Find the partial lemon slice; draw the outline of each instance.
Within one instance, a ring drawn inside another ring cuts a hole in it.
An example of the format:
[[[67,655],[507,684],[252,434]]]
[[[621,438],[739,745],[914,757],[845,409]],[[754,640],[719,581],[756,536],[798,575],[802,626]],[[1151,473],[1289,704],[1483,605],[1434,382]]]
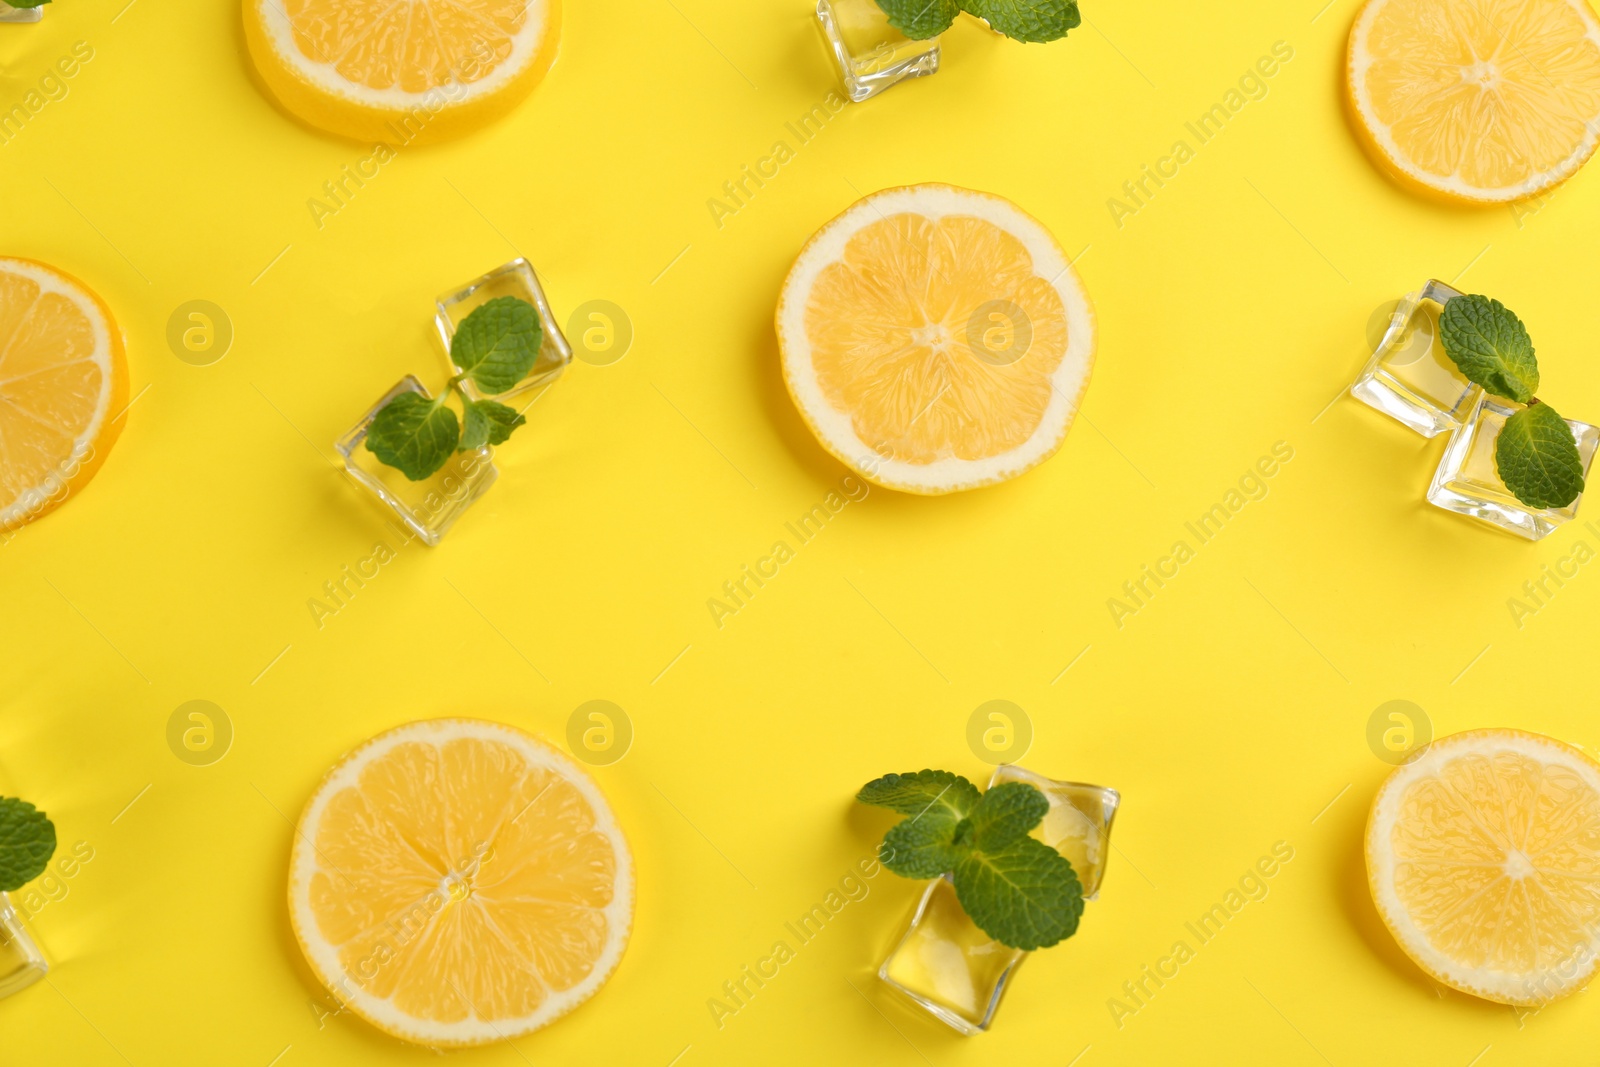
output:
[[[122,336],[106,304],[85,285],[67,274],[31,260],[0,258],[0,534],[48,513],[89,481],[100,467],[120,433],[128,386]]]
[[[930,495],[968,489],[1011,479],[1046,459],[1061,446],[1087,388],[1095,347],[1095,324],[1088,297],[1064,250],[1041,224],[1004,198],[942,184],[884,190],[862,200],[820,230],[802,250],[785,283],[775,317],[786,384],[802,416],[826,449],[872,482],[895,489]]]
[[[631,855],[613,814],[593,780],[560,753],[524,732],[487,721],[448,719],[413,723],[374,737],[349,754],[329,772],[304,810],[294,841],[289,884],[291,924],[307,959],[323,983],[354,1012],[394,1036],[431,1046],[464,1046],[516,1037],[544,1026],[592,996],[614,971],[629,939],[634,893]]]
[[[1369,0],[1356,19],[1349,43],[1347,87],[1354,120],[1371,153],[1405,185],[1454,199],[1478,202],[1506,202],[1531,196],[1572,176],[1600,145],[1600,25],[1586,0]]]
[[[1497,729],[1461,733],[1436,741],[1391,774],[1376,796],[1367,828],[1366,855],[1371,891],[1379,912],[1404,951],[1437,981],[1488,1000],[1517,1005],[1540,1005],[1583,987],[1595,970],[1600,947],[1600,764],[1560,741],[1530,733]]]
[[[507,112],[539,83],[554,59],[559,38],[560,0],[243,0],[246,43],[259,74],[276,97],[290,111],[311,125],[342,135],[395,148],[434,140],[474,129]]]

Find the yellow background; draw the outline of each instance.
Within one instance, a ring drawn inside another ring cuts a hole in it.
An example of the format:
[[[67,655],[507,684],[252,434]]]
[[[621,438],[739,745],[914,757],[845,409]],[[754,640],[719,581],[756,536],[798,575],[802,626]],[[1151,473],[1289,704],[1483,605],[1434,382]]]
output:
[[[618,973],[596,999],[546,1032],[456,1058],[474,1063],[1028,1063],[1577,1063],[1600,1035],[1589,994],[1530,1017],[1437,988],[1401,957],[1368,903],[1360,845],[1367,803],[1387,768],[1365,741],[1368,716],[1391,698],[1420,703],[1437,732],[1511,724],[1594,746],[1593,628],[1600,583],[1586,568],[1518,628],[1506,600],[1593,534],[1577,523],[1534,546],[1430,507],[1421,498],[1441,448],[1339,394],[1360,367],[1374,312],[1432,275],[1505,300],[1531,325],[1551,401],[1570,417],[1600,417],[1591,268],[1600,204],[1592,170],[1530,210],[1452,210],[1402,194],[1363,157],[1339,108],[1344,42],[1357,0],[1085,3],[1086,23],[1065,42],[1024,48],[964,20],[945,40],[945,70],[842,113],[802,147],[784,129],[834,89],[806,0],[571,0],[552,74],[505,122],[451,145],[406,149],[319,230],[306,202],[372,149],[307,130],[271,105],[251,79],[235,3],[57,0],[40,27],[0,26],[0,108],[16,102],[80,39],[95,57],[0,153],[0,251],[46,260],[85,279],[107,298],[126,332],[135,401],[116,451],[84,494],[0,548],[0,791],[31,797],[95,855],[33,922],[57,965],[48,982],[0,1004],[5,1063],[268,1065],[435,1062],[327,1006],[291,943],[283,902],[291,823],[324,769],[358,740],[414,717],[480,714],[562,739],[573,708],[600,697],[626,708],[638,736],[626,758],[595,773],[629,831],[640,873],[636,935]],[[846,509],[721,630],[705,604],[845,474],[803,429],[779,378],[770,314],[791,258],[811,232],[864,193],[928,179],[1003,193],[1046,222],[1077,261],[1100,318],[1099,358],[1081,418],[1060,455],[1010,485],[940,500],[874,492]],[[988,699],[1015,700],[1035,724],[1026,766],[1123,790],[1108,881],[1074,940],[1027,963],[991,1034],[967,1041],[900,1007],[871,975],[920,887],[884,873],[720,1030],[706,1005],[869,851],[889,820],[851,805],[853,789],[881,772],[936,766],[984,777],[964,733],[972,710]],[[319,629],[306,602],[393,532],[336,468],[331,443],[404,372],[439,379],[430,298],[520,252],[538,267],[560,318],[591,298],[615,301],[636,326],[634,348],[613,366],[574,365],[498,458],[503,477],[437,550],[412,544]],[[1294,460],[1120,630],[1106,604],[1280,440]],[[1295,856],[1241,914],[1119,1029],[1107,1005],[1280,840]],[[192,298],[222,305],[238,334],[227,358],[204,368],[179,362],[164,340],[170,312]],[[221,763],[189,767],[167,749],[167,717],[192,698],[224,707],[237,733]],[[1208,145],[1184,130],[1280,40],[1295,56]],[[797,157],[719,230],[706,201],[782,138]],[[1106,202],[1183,137],[1196,158],[1119,228]]]

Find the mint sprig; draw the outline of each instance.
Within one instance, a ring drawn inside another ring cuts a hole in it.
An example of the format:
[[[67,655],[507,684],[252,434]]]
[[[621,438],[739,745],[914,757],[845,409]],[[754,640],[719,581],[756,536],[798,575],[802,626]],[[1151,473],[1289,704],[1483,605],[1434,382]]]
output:
[[[542,323],[534,306],[518,297],[497,297],[474,309],[458,326],[452,338],[450,356],[460,373],[450,379],[441,395],[432,399],[410,391],[396,396],[377,413],[367,431],[366,446],[383,464],[396,468],[412,481],[425,480],[444,466],[451,454],[503,443],[527,419],[512,408],[492,400],[472,400],[460,383],[469,380],[485,393],[498,394],[510,390],[533,370],[543,339]],[[446,403],[452,393],[459,397],[462,407],[461,419]]]
[[[982,793],[967,779],[946,771],[925,770],[910,774],[890,774],[866,784],[856,795],[859,802],[885,807],[909,816],[889,830],[879,850],[880,861],[894,873],[919,880],[950,875],[959,903],[980,929],[1003,945],[1029,951],[1054,945],[1075,933],[1083,908],[1082,886],[1070,862],[1056,850],[1029,836],[1047,812],[1050,804],[1038,789],[1027,783],[1004,783]]]
[[[17,890],[44,872],[55,851],[57,843],[55,828],[52,822],[32,804],[15,798],[0,797],[0,891],[9,892]]]
[[[17,9],[29,9],[41,7],[53,1],[51,0],[5,0],[10,6]]]
[[[1585,484],[1580,456],[1573,433],[1563,418],[1546,403],[1536,403],[1511,415],[1500,431],[1495,446],[1496,467],[1501,479],[1523,503],[1539,508],[1567,507],[1583,490]]]
[[[923,40],[937,36],[949,28],[962,9],[985,21],[996,31],[1016,40],[1031,43],[1049,42],[1063,37],[1082,22],[1077,0],[876,0],[893,26],[909,38]]]
[[[1541,378],[1529,332],[1519,318],[1500,302],[1481,295],[1451,297],[1440,316],[1440,337],[1446,354],[1466,378],[1493,395],[1526,405],[1507,419],[1495,440],[1495,463],[1500,480],[1519,501],[1534,508],[1560,508],[1571,504],[1585,489],[1582,461],[1573,432],[1561,416],[1535,396]]]
[[[878,0],[879,5],[888,17],[890,24],[909,38],[919,40],[930,39],[947,30],[960,13],[961,8],[957,0]]]
[[[1532,343],[1525,326],[1518,317],[1498,301],[1478,294],[1451,298],[1440,317],[1440,332],[1445,352],[1465,377],[1494,395],[1525,403],[1532,399],[1539,383],[1539,373]]]

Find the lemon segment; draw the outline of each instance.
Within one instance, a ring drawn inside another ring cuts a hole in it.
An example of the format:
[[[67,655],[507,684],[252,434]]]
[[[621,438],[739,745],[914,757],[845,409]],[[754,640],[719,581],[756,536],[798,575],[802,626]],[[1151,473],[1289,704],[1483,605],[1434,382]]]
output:
[[[1511,730],[1480,730],[1441,738],[1394,771],[1380,789],[1368,820],[1366,856],[1371,891],[1381,917],[1406,953],[1438,982],[1486,999],[1514,1005],[1541,1005],[1583,987],[1600,961],[1600,766],[1576,748],[1543,736]]]
[[[1533,196],[1573,175],[1600,145],[1600,23],[1585,0],[1368,0],[1356,18],[1348,46],[1347,89],[1350,108],[1361,139],[1386,170],[1408,187],[1450,199],[1484,203],[1506,202]]]
[[[546,1025],[593,995],[615,970],[629,938],[634,897],[631,854],[608,804],[589,777],[553,748],[510,726],[471,720],[434,720],[406,725],[367,741],[332,769],[309,802],[298,827],[291,861],[289,900],[292,927],[308,961],[326,987],[357,1014],[394,1036],[435,1047],[475,1045],[515,1037]]]
[[[121,334],[105,302],[75,278],[32,260],[0,258],[0,532],[10,531],[52,510],[91,480],[120,434],[122,412],[127,403],[127,370]]]
[[[1048,458],[1063,443],[1086,389],[1094,355],[1095,327],[1089,300],[1063,249],[1041,224],[1001,197],[942,185],[925,185],[884,191],[865,198],[818,232],[801,252],[783,288],[775,318],[785,380],[801,415],[828,451],[877,485],[931,495],[973,488],[1013,478]]]
[[[358,140],[399,146],[439,140],[476,129],[509,111],[537,85],[555,59],[560,27],[560,0],[243,0],[246,43],[256,69],[270,91],[287,110],[312,126]]]

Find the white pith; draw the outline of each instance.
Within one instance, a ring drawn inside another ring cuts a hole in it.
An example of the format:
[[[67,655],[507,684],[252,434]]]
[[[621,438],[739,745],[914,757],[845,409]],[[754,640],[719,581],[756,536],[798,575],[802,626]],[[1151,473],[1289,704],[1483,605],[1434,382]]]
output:
[[[786,377],[796,399],[827,451],[875,483],[912,492],[937,493],[982,486],[1010,479],[1038,464],[1060,446],[1076,414],[1091,369],[1095,343],[1094,316],[1085,290],[1058,243],[1037,221],[997,196],[941,185],[927,185],[881,191],[860,201],[817,233],[796,261],[785,284],[778,315]],[[1036,429],[1023,444],[1007,452],[977,460],[945,457],[923,465],[881,456],[855,432],[850,413],[831,406],[817,379],[804,319],[810,293],[821,271],[841,258],[848,241],[864,226],[904,212],[936,220],[949,216],[972,216],[988,221],[1019,239],[1032,256],[1034,273],[1052,285],[1061,297],[1067,320],[1068,347],[1051,378],[1055,389]]]
[[[26,277],[40,286],[40,298],[47,293],[55,293],[67,298],[84,313],[92,328],[94,339],[94,353],[89,358],[101,371],[101,392],[89,423],[75,439],[71,455],[62,458],[46,483],[24,491],[0,510],[0,527],[6,527],[24,519],[37,508],[39,499],[49,499],[70,477],[67,473],[86,459],[108,416],[114,385],[112,359],[111,327],[96,300],[63,277],[36,264],[0,257],[0,273],[10,273]],[[0,351],[0,385],[4,382],[3,351]],[[0,464],[6,460],[0,454]]]
[[[1378,15],[1391,0],[1370,0],[1358,15],[1351,37],[1348,71],[1351,92],[1368,131],[1390,163],[1420,184],[1466,199],[1487,203],[1511,202],[1532,196],[1569,178],[1594,151],[1600,136],[1600,116],[1591,116],[1586,124],[1586,136],[1568,157],[1552,168],[1515,185],[1490,188],[1471,186],[1458,175],[1441,176],[1422,169],[1407,156],[1394,139],[1388,127],[1379,121],[1367,88],[1367,74],[1374,60],[1365,44]],[[1561,0],[1572,8],[1587,26],[1586,37],[1600,47],[1600,26],[1586,0]],[[1477,67],[1489,68],[1491,64],[1480,62]]]
[[[543,44],[549,20],[549,8],[546,0],[525,0],[526,17],[521,30],[509,37],[513,43],[512,53],[484,77],[472,82],[455,81],[413,93],[398,87],[376,89],[349,81],[335,67],[342,56],[333,56],[322,62],[306,56],[295,43],[292,24],[281,0],[252,0],[257,18],[265,32],[266,39],[284,67],[291,69],[320,92],[360,106],[404,113],[418,107],[428,107],[431,112],[457,107],[474,99],[494,94],[512,81],[534,61]],[[397,0],[397,2],[448,4],[451,0]],[[495,29],[496,37],[504,36],[502,31]]]
[[[481,720],[443,719],[412,723],[373,738],[348,754],[329,773],[306,808],[296,832],[291,859],[289,893],[293,922],[308,960],[321,981],[344,1004],[385,1031],[417,1043],[447,1046],[477,1045],[516,1037],[543,1027],[589,999],[612,975],[627,945],[631,929],[634,889],[631,853],[613,813],[600,790],[588,775],[556,750],[517,729]],[[322,937],[309,899],[312,876],[321,868],[314,842],[322,814],[335,794],[356,784],[363,768],[401,743],[421,742],[438,745],[461,737],[504,743],[518,751],[532,766],[552,769],[579,791],[594,813],[596,830],[608,837],[617,860],[614,899],[602,910],[607,922],[608,942],[587,978],[566,991],[549,990],[537,1011],[523,1018],[484,1020],[472,1015],[460,1022],[440,1023],[399,1012],[387,999],[368,994],[342,966],[337,947]]]
[[[1591,943],[1555,967],[1531,972],[1509,972],[1488,967],[1467,967],[1433,947],[1426,933],[1414,922],[1395,889],[1396,862],[1391,842],[1405,792],[1417,781],[1437,776],[1445,765],[1464,756],[1510,752],[1547,765],[1556,765],[1579,776],[1588,787],[1600,795],[1600,768],[1552,740],[1532,734],[1497,731],[1461,734],[1435,742],[1414,759],[1398,768],[1384,784],[1374,802],[1365,845],[1370,864],[1369,879],[1379,912],[1405,951],[1431,972],[1453,986],[1495,1001],[1524,1005],[1542,1004],[1584,985],[1600,963],[1599,929],[1591,932]],[[1505,873],[1512,878],[1526,877],[1533,869],[1527,856],[1513,849],[1507,856]]]

